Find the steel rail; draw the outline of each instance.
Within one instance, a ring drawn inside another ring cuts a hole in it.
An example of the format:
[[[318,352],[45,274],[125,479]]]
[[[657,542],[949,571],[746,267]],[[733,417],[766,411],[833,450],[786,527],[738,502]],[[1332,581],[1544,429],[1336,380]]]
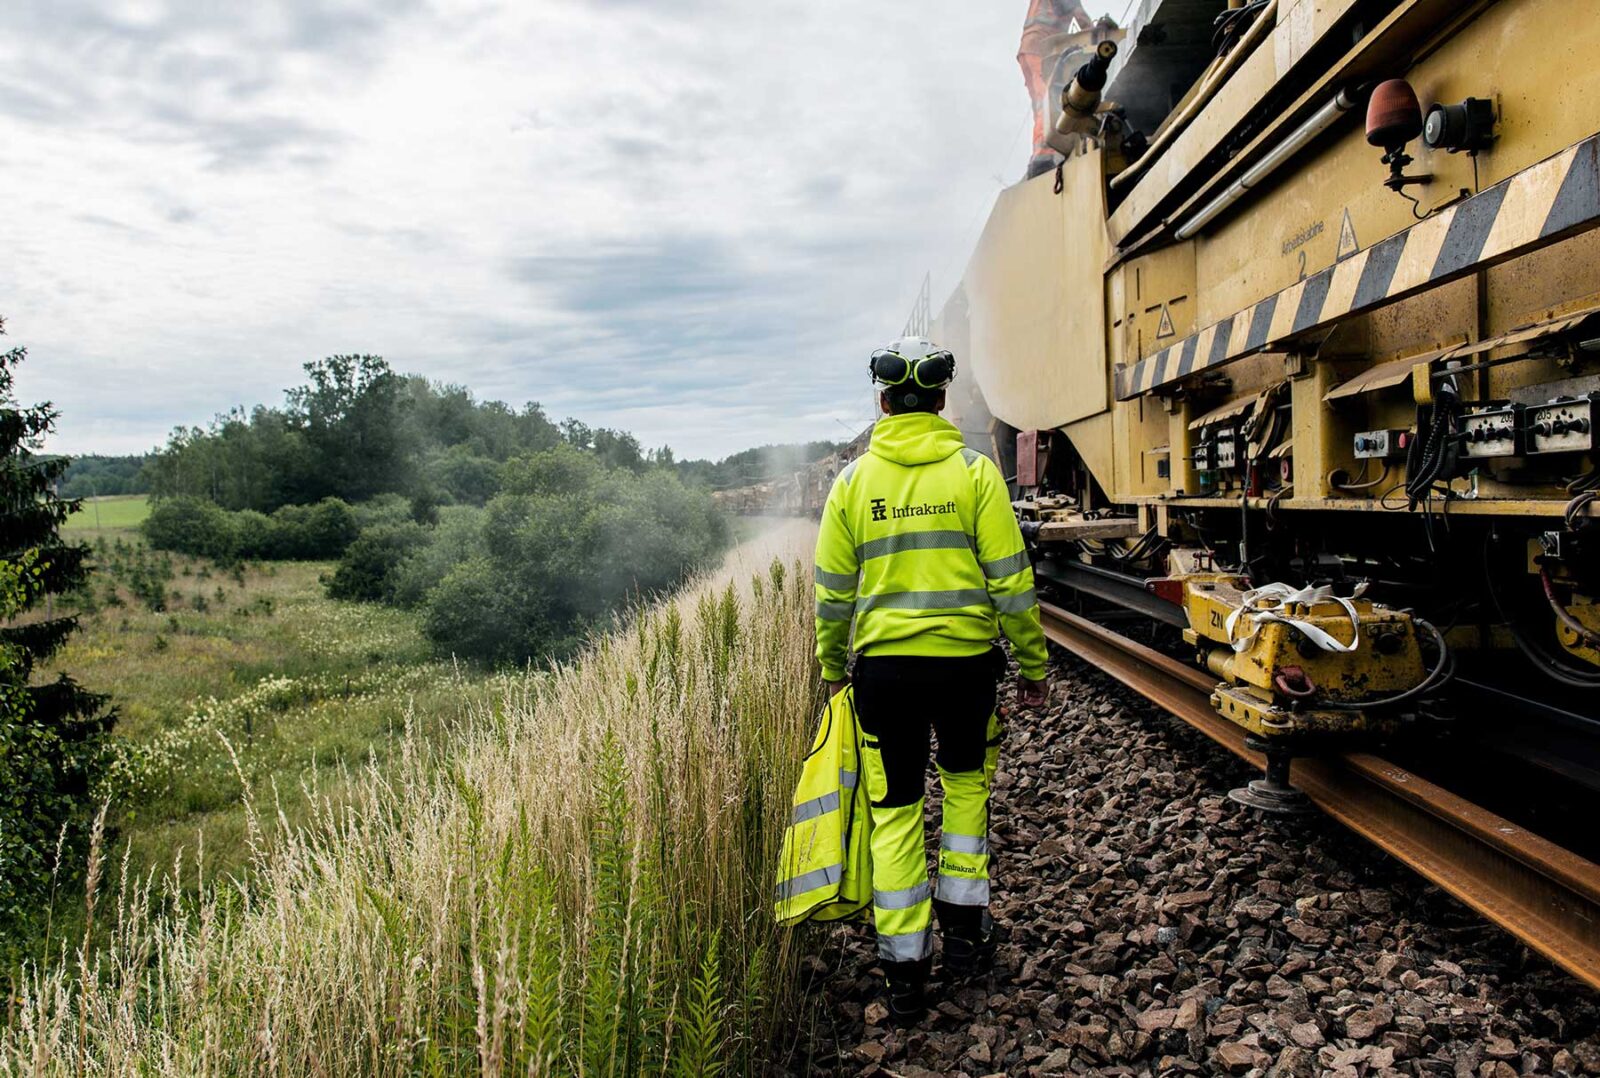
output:
[[[1600,989],[1600,867],[1379,757],[1363,752],[1295,759],[1291,782],[1322,810],[1593,988]],[[1217,715],[1208,702],[1216,682],[1205,673],[1051,604],[1040,604],[1046,635],[1253,765],[1265,766],[1262,755],[1246,747],[1243,729]]]

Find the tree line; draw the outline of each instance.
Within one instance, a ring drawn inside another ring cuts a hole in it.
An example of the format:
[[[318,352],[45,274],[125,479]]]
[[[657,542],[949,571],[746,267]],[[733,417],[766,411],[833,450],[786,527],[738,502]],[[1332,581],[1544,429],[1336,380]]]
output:
[[[305,365],[307,381],[286,391],[283,405],[236,409],[216,418],[206,427],[179,428],[143,468],[149,493],[162,498],[196,497],[228,509],[270,513],[287,505],[310,505],[331,497],[353,504],[386,494],[399,494],[417,503],[420,515],[438,504],[484,504],[497,490],[498,466],[513,457],[566,444],[591,452],[610,466],[640,471],[666,453],[647,453],[631,434],[569,420],[557,425],[536,402],[517,409],[500,401],[479,402],[468,388],[395,372],[382,358],[369,355],[339,355]]]
[[[244,559],[324,559],[338,562],[326,585],[336,598],[392,604],[417,611],[427,633],[444,655],[495,664],[564,658],[624,606],[672,588],[715,562],[730,539],[729,527],[702,486],[685,484],[670,449],[647,450],[628,432],[549,419],[540,406],[477,401],[467,389],[396,373],[378,356],[336,356],[306,365],[307,382],[286,391],[284,405],[221,415],[210,427],[181,429],[144,466],[155,503],[143,530],[154,547],[225,561]]]
[[[131,494],[200,498],[226,509],[271,513],[282,506],[312,504],[330,497],[353,503],[393,492],[422,505],[485,504],[498,490],[498,467],[514,456],[567,445],[591,452],[608,466],[638,473],[650,464],[671,467],[684,483],[724,491],[784,476],[837,450],[841,443],[824,441],[750,448],[717,460],[676,460],[670,448],[646,451],[632,434],[569,419],[557,424],[534,402],[517,409],[501,401],[478,402],[469,388],[396,373],[380,357],[348,354],[307,365],[308,382],[287,392],[284,405],[232,409],[205,425],[176,428],[163,448],[148,454],[121,456],[86,455],[72,458],[59,481],[61,497],[74,498]]]

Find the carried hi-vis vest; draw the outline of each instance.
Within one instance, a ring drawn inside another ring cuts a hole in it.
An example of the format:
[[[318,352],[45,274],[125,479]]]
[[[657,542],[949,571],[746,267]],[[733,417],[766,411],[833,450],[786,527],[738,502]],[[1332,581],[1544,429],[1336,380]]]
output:
[[[965,446],[959,430],[934,414],[908,413],[881,418],[874,428],[868,452],[846,467],[835,480],[822,516],[815,563],[817,653],[824,679],[842,680],[852,643],[856,651],[869,655],[968,656],[983,654],[1002,630],[1026,679],[1043,680],[1047,659],[1031,565],[1004,480],[992,460]]]
[[[873,895],[870,846],[871,816],[864,783],[860,781],[859,731],[851,689],[847,687],[830,698],[794,794],[791,821],[782,843],[775,900],[775,914],[779,924],[790,925],[806,920],[837,921],[863,913],[870,907]]]

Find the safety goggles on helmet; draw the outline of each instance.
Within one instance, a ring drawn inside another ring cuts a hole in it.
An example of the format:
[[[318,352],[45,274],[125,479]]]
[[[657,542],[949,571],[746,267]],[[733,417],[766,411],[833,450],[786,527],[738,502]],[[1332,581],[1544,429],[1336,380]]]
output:
[[[948,386],[955,376],[955,359],[950,351],[941,349],[909,357],[892,349],[881,349],[873,353],[869,363],[869,371],[874,382],[891,388],[911,383],[924,389],[935,390]]]

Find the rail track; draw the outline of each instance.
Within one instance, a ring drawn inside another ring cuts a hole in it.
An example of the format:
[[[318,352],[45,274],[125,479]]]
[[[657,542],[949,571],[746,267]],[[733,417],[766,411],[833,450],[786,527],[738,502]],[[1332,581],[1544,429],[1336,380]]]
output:
[[[1356,752],[1295,760],[1293,781],[1318,807],[1593,988],[1600,989],[1600,867],[1376,755]],[[1256,767],[1265,765],[1261,755],[1246,747],[1242,729],[1216,715],[1209,703],[1214,680],[1196,669],[1047,602],[1041,606],[1046,635]]]

